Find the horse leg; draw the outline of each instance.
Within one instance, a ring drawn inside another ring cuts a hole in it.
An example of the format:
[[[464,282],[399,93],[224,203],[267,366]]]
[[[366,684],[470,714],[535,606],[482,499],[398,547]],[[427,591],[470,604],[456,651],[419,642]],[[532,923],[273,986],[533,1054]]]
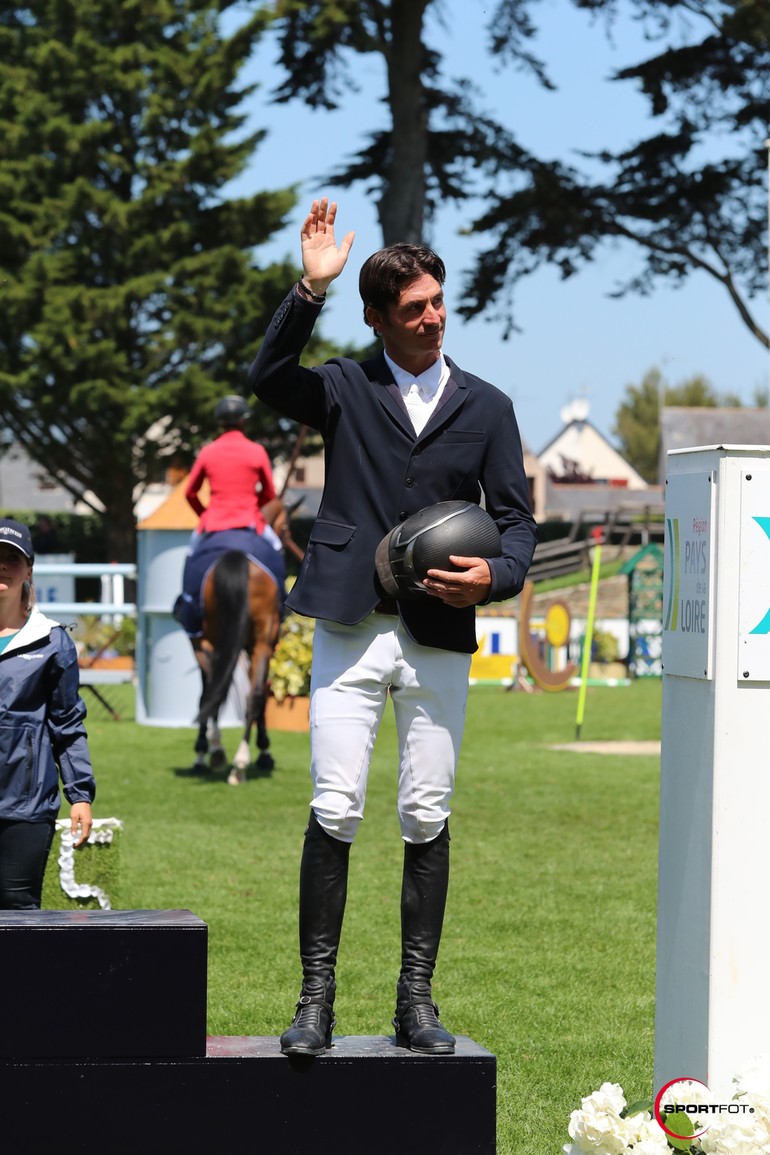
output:
[[[201,719],[194,749],[196,757],[193,769],[197,772],[205,772],[209,770],[207,759],[209,748],[207,732],[207,723],[205,719]],[[202,687],[201,701],[205,693],[208,675],[208,656],[200,639],[191,639],[194,654],[200,670]]]
[[[246,779],[246,772],[250,763],[250,735],[252,724],[249,701],[246,702],[246,718],[243,732],[232,763],[232,768],[228,777],[228,783],[232,785],[239,785],[244,783]]]
[[[208,719],[208,731],[207,735],[209,748],[210,764],[212,770],[223,768],[227,762],[226,752],[222,743],[217,717],[213,717]]]
[[[250,737],[253,726],[263,715],[270,659],[277,641],[280,624],[280,596],[275,579],[256,563],[248,562],[247,580],[246,620],[239,618],[240,632],[232,641],[240,641],[240,650],[249,654],[249,691],[246,704],[245,728],[227,780],[230,785],[239,785],[245,781],[250,758]],[[234,666],[231,649],[229,670],[231,682]],[[260,767],[272,766],[272,759],[268,764],[260,759]],[[237,607],[242,610],[245,603],[241,601]],[[230,554],[224,554],[224,560],[230,559]],[[267,744],[265,733],[262,744]],[[226,625],[231,621],[225,618]]]
[[[275,765],[274,760],[270,752],[270,740],[266,725],[265,716],[267,695],[263,693],[260,708],[256,719],[257,725],[257,746],[260,752],[257,761],[257,765],[258,769],[268,771],[273,769]]]
[[[265,710],[265,697],[264,692],[261,697],[261,702],[256,702],[257,745],[260,751],[256,764],[258,770],[269,771],[274,768],[275,762],[269,751],[270,744],[264,718]],[[247,769],[250,763],[250,735],[254,720],[249,716],[233,762],[233,768],[228,778],[228,782],[233,785],[241,784],[245,779]]]
[[[196,759],[194,769],[198,771],[204,771],[220,769],[227,763],[226,755],[221,739],[218,723],[218,716],[201,717],[195,745]],[[210,644],[201,638],[196,638],[192,640],[194,653],[200,669],[202,685],[201,702],[204,698],[210,674]]]
[[[274,770],[275,762],[269,751],[270,741],[265,722],[266,695],[263,689],[260,695],[259,691],[255,694],[254,707],[255,718],[247,719],[247,723],[233,763],[234,771],[240,771],[244,773],[250,762],[250,733],[255,721],[257,728],[257,746],[260,752],[256,762],[257,769],[264,771]]]
[[[256,765],[261,770],[270,770],[274,768],[274,761],[268,750],[269,742],[264,720],[267,676],[273,645],[260,638],[255,643],[251,651],[249,677],[250,681],[250,690],[247,705],[245,727],[233,764],[233,769],[227,781],[234,785],[239,784],[245,780],[245,774],[250,761],[250,738],[255,722],[258,730],[258,745],[261,752]]]
[[[270,610],[265,616],[265,631],[263,636],[260,663],[253,682],[255,688],[253,696],[254,717],[257,727],[257,746],[260,752],[257,761],[258,769],[270,772],[276,766],[270,750],[270,740],[266,722],[266,709],[269,692],[269,679],[270,663],[279,639],[281,622],[279,601],[277,595],[273,600]]]
[[[197,772],[205,772],[208,768],[207,759],[208,747],[208,743],[205,724],[201,724],[199,728],[194,748],[196,756],[193,769]]]
[[[250,704],[252,724],[257,724],[257,746],[260,752],[256,762],[257,768],[263,771],[271,771],[275,765],[274,760],[270,752],[270,741],[265,720],[265,715],[268,691],[267,684],[270,660],[274,647],[274,641],[269,634],[266,642],[256,652],[256,668],[252,683],[252,692]]]
[[[234,757],[231,771],[228,777],[228,783],[232,785],[239,785],[245,782],[247,769],[250,763],[250,736],[251,724],[248,720]]]

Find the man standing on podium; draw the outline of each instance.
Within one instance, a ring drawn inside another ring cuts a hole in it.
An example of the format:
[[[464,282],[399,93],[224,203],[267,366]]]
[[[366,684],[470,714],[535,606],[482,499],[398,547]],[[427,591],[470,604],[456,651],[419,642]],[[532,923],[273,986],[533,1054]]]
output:
[[[300,868],[299,934],[303,981],[294,1021],[281,1037],[281,1050],[288,1055],[321,1055],[331,1044],[334,1024],[335,968],[346,900],[349,852],[363,815],[371,751],[389,696],[394,705],[399,743],[398,812],[404,851],[401,909],[402,965],[396,986],[396,1043],[423,1054],[452,1054],[456,1040],[440,1021],[431,986],[441,937],[449,874],[449,815],[467,702],[470,655],[476,650],[475,606],[512,597],[522,589],[537,541],[518,428],[510,399],[495,387],[461,368],[442,353],[446,316],[443,260],[426,245],[401,243],[377,251],[363,264],[358,282],[366,322],[382,340],[383,352],[363,364],[341,356],[311,369],[299,363],[330,286],[345,267],[355,234],[335,240],[336,204],[324,198],[314,202],[301,230],[303,275],[279,306],[249,373],[255,394],[278,412],[322,432],[325,449],[325,489],[301,571],[287,604],[297,612],[316,618],[311,683],[311,775],[313,795]],[[378,582],[374,554],[386,534],[422,509],[451,499],[480,504],[481,496],[502,537],[501,557],[451,556],[452,569],[430,569],[417,596],[388,600]]]

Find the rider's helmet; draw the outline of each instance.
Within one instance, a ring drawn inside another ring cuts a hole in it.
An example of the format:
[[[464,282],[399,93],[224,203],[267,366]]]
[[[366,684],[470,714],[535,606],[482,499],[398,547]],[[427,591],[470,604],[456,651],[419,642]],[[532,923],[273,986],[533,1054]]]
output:
[[[214,417],[218,424],[225,427],[236,427],[249,413],[249,407],[246,401],[240,395],[228,395],[221,399],[217,404],[214,410]]]
[[[398,598],[414,598],[428,595],[421,583],[430,568],[455,571],[460,568],[449,562],[450,555],[488,558],[501,556],[502,548],[499,530],[490,515],[473,502],[454,500],[440,503],[424,508],[390,531],[381,541],[376,551],[375,562],[377,576],[386,596]]]

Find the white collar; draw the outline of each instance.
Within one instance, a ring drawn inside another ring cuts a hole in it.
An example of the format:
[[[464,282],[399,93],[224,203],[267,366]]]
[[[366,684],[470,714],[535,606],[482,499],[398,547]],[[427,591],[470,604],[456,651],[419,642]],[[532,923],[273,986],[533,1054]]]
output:
[[[429,368],[417,376],[405,370],[394,362],[388,354],[384,352],[385,359],[392,372],[396,383],[403,394],[407,393],[412,385],[416,383],[422,400],[429,401],[435,397],[449,378],[449,369],[442,352]]]
[[[61,623],[46,616],[39,608],[37,604],[34,604],[25,623],[19,631],[11,637],[11,640],[4,650],[4,654],[23,647],[42,638],[49,636],[52,629]]]

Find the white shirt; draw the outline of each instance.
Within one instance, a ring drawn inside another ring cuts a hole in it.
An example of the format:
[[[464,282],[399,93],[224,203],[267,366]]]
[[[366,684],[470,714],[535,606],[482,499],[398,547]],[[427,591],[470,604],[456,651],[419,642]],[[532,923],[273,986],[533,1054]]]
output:
[[[420,433],[436,408],[441,394],[450,375],[449,369],[442,353],[428,369],[416,377],[399,366],[384,352],[385,359],[393,374],[394,379],[400,390],[416,433]]]

